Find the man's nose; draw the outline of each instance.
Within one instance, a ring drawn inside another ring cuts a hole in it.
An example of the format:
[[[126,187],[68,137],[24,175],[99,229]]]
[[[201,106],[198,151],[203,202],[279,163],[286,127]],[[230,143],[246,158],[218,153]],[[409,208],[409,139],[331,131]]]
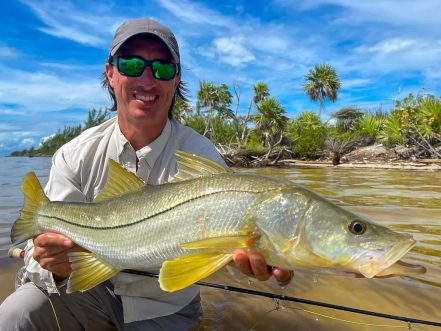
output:
[[[144,70],[141,76],[139,77],[145,85],[153,85],[156,81],[155,76],[154,78],[152,70],[151,68],[147,66]]]

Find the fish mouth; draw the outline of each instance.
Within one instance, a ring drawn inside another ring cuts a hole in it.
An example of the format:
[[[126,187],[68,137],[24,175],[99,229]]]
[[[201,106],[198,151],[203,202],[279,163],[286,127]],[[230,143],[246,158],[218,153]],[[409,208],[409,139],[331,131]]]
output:
[[[416,242],[411,236],[405,242],[401,242],[394,245],[390,251],[386,253],[377,251],[377,255],[375,252],[370,252],[366,254],[362,257],[359,265],[357,269],[364,277],[368,278],[372,278],[376,276],[382,276],[389,275],[393,273],[394,268],[389,268],[392,266],[403,256],[411,249],[415,246]],[[407,268],[410,272],[411,268],[408,268],[403,264],[400,269],[402,273],[405,273]],[[379,258],[380,253],[382,255]]]

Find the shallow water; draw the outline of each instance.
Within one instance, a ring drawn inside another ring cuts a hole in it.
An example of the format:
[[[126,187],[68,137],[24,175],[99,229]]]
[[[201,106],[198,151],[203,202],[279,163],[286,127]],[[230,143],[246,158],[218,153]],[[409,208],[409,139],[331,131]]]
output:
[[[441,321],[441,267],[441,173],[431,172],[362,169],[355,170],[327,168],[320,169],[276,168],[260,168],[247,171],[283,178],[296,182],[361,215],[393,228],[397,231],[411,233],[419,243],[406,257],[405,261],[422,264],[428,269],[428,273],[415,279],[397,277],[384,279],[358,279],[348,276],[317,274],[296,270],[295,279],[286,290],[282,290],[272,281],[250,283],[244,276],[232,276],[224,270],[207,279],[213,282],[242,287],[368,310],[426,320]],[[271,299],[203,287],[202,292],[204,311],[204,318],[200,329],[211,330],[382,330],[409,329],[406,323],[284,301],[275,302]],[[13,275],[19,264],[6,257],[10,244],[9,232],[12,221],[16,219],[23,200],[20,188],[22,178],[27,171],[35,171],[43,185],[47,180],[50,164],[50,158],[0,158],[0,281],[1,285],[0,302],[13,288]],[[413,329],[437,330],[441,328],[413,325]]]

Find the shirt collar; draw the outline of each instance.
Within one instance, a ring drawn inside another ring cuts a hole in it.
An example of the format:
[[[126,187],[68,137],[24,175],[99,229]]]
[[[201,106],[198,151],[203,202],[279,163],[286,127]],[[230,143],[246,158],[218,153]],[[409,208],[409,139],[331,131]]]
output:
[[[165,147],[169,138],[171,134],[171,125],[170,120],[167,120],[165,127],[161,133],[154,141],[135,152],[140,164],[147,161],[148,166],[152,168]],[[130,143],[122,133],[117,122],[116,123],[117,148],[117,152],[119,157],[125,150],[129,149],[134,150]]]

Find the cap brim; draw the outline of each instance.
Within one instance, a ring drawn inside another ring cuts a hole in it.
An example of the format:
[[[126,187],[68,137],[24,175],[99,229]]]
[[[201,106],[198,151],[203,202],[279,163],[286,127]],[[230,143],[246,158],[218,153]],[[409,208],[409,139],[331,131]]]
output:
[[[135,37],[140,36],[151,36],[155,37],[163,42],[169,51],[173,59],[176,63],[179,63],[179,58],[177,54],[174,51],[168,44],[166,40],[157,34],[150,32],[140,32],[132,35],[128,36],[123,40],[119,43],[115,45],[114,46],[111,50],[110,53],[111,56],[115,56],[115,55],[120,48],[129,40]]]

